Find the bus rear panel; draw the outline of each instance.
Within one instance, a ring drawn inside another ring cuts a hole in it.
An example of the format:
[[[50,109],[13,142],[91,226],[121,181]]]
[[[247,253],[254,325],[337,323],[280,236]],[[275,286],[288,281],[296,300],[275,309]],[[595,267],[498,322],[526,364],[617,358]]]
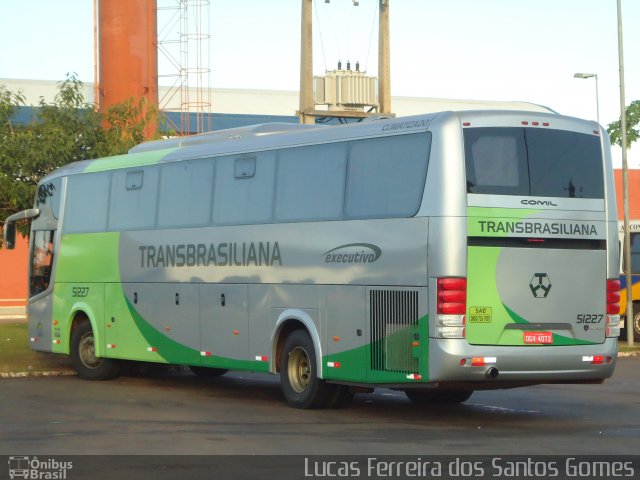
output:
[[[445,334],[464,338],[435,339],[430,354],[431,381],[486,382],[481,388],[564,381],[599,381],[611,375],[616,361],[616,338],[619,332],[619,287],[615,267],[615,203],[606,135],[593,123],[543,115],[461,115],[466,181],[466,301],[458,329]],[[449,292],[436,282],[436,324],[455,324],[454,316],[440,312]]]

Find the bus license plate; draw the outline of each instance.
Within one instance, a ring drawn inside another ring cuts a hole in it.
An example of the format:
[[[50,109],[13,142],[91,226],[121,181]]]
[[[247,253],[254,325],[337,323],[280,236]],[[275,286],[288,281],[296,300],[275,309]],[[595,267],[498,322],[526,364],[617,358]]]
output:
[[[553,336],[551,332],[524,332],[524,344],[553,344]]]

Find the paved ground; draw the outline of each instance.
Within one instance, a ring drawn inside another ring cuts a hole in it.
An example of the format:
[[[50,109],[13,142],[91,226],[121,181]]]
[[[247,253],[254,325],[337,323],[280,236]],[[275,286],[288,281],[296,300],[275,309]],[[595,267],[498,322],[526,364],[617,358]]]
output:
[[[573,385],[539,386],[506,391],[478,392],[463,406],[425,409],[414,406],[399,392],[381,390],[372,395],[358,394],[350,407],[340,410],[304,411],[288,408],[282,400],[277,377],[265,375],[233,374],[214,380],[202,380],[186,373],[163,372],[152,375],[130,375],[108,382],[88,382],[75,377],[0,379],[0,454],[11,455],[41,454],[336,454],[402,454],[417,455],[440,454],[637,454],[640,450],[640,359],[620,359],[615,376],[603,385]]]

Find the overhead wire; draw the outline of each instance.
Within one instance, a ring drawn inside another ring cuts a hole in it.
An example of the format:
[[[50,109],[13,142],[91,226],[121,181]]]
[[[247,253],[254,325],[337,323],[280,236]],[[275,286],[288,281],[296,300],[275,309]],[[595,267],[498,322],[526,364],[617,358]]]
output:
[[[323,39],[322,30],[320,23],[320,17],[318,13],[318,11],[317,2],[314,2],[314,8],[316,17],[316,21],[318,25],[318,30],[320,41],[321,49],[325,71],[327,71],[327,63],[326,59]]]
[[[363,70],[368,70],[372,40],[374,31],[375,30],[376,20],[378,13],[378,9],[376,8],[376,4],[374,3],[373,13],[372,18],[372,23],[370,33],[369,40],[366,57],[365,58],[364,66]]]

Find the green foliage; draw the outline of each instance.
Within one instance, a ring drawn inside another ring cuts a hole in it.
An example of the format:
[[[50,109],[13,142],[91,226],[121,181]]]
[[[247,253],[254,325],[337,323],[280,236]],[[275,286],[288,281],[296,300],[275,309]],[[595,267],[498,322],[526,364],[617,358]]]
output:
[[[131,99],[113,106],[103,115],[96,111],[93,105],[85,102],[82,82],[71,73],[66,79],[58,84],[58,90],[53,103],[48,104],[41,97],[36,116],[29,125],[15,125],[11,120],[18,107],[25,104],[24,95],[12,92],[0,85],[0,226],[10,214],[32,207],[35,196],[37,182],[54,169],[71,162],[126,153],[130,148],[143,141],[143,132],[146,126],[157,124],[158,112],[147,105],[145,99],[138,101]],[[23,224],[21,231],[26,234],[28,228]]]
[[[100,153],[100,157],[105,157],[125,153],[134,146],[144,141],[144,131],[146,127],[157,123],[159,116],[157,108],[149,105],[145,97],[142,97],[137,101],[132,98],[117,104],[110,106],[104,116],[104,122],[108,127],[104,129],[104,140],[101,144],[102,149]],[[158,134],[155,138],[159,138]]]
[[[626,107],[627,147],[628,149],[640,136],[640,100],[636,100]],[[607,130],[611,138],[612,143],[621,146],[622,142],[621,135],[621,121],[619,120],[609,124]]]

